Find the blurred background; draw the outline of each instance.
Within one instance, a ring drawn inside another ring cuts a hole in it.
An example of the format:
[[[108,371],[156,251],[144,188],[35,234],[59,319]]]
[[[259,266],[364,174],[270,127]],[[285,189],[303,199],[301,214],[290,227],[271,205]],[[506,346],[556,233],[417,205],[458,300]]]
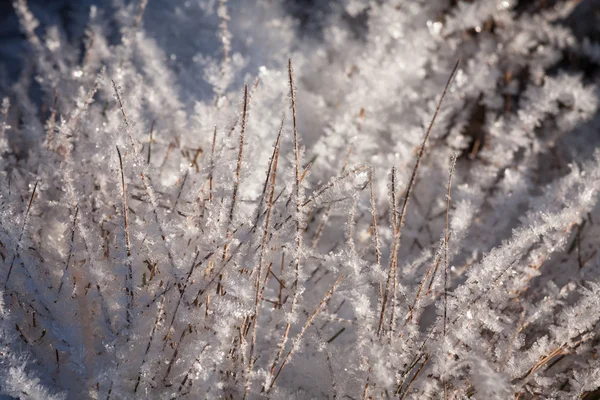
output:
[[[29,7],[40,23],[39,31],[43,31],[49,26],[57,26],[73,45],[80,43],[88,18],[90,7],[94,5],[103,10],[107,16],[111,16],[112,0],[28,0]],[[13,9],[12,0],[0,0],[0,83],[5,85],[17,78],[22,65],[22,57],[26,49],[26,41],[19,28],[19,24]],[[537,13],[553,7],[558,3],[571,2],[575,4],[573,12],[563,23],[571,28],[580,40],[586,37],[595,42],[600,42],[600,0],[520,0],[514,10],[517,14],[525,12]],[[287,11],[297,22],[302,34],[318,37],[320,33],[320,25],[331,10],[346,0],[283,0]],[[158,15],[166,8],[173,8],[185,1],[149,0],[147,14],[149,14],[146,29],[152,32],[153,15]],[[437,0],[446,2],[450,7],[460,1],[470,2],[474,0]],[[364,17],[349,22],[356,24],[364,24]],[[585,69],[585,65],[580,66]]]

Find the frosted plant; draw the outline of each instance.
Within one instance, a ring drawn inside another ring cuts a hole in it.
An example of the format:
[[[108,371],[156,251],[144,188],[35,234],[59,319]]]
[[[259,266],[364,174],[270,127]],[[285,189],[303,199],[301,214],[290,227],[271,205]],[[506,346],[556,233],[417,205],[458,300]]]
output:
[[[339,0],[303,22],[284,0],[113,1],[111,7],[91,6],[83,37],[72,43],[61,27],[41,27],[25,0],[13,1],[29,49],[20,79],[0,89],[0,204],[1,312],[0,393],[22,399],[236,398],[471,399],[596,398],[599,388],[600,259],[597,253],[600,177],[597,38],[576,23],[586,2],[472,1]],[[319,35],[308,35],[303,27],[320,28]]]

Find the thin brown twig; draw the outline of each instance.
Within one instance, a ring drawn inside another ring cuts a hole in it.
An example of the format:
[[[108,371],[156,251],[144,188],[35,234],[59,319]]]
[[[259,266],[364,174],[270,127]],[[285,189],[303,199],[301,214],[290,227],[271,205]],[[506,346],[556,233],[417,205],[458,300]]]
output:
[[[298,292],[299,279],[301,258],[302,236],[301,204],[300,193],[300,163],[299,144],[297,128],[296,103],[292,61],[289,58],[288,66],[291,103],[292,110],[293,124],[294,149],[295,163],[295,188],[294,186],[296,202],[296,249],[295,272],[295,292],[292,300],[291,313],[293,313],[298,300],[297,296]]]
[[[394,235],[395,237],[390,265],[390,269],[397,258],[397,253],[399,249],[402,229],[404,222],[409,201],[416,182],[419,167],[425,153],[430,135],[443,101],[458,69],[461,60],[458,60],[453,69],[443,91],[420,148],[417,157],[405,195],[399,218],[397,224],[396,223],[397,230]],[[385,305],[385,294],[382,306],[382,311],[378,331],[378,335],[381,337],[383,320],[383,313]]]
[[[36,179],[34,186],[28,205],[25,215],[23,223],[17,244],[17,248],[11,262],[4,285],[4,289],[6,290],[10,279],[14,264],[22,246],[22,242],[29,219],[33,201],[35,197],[38,184],[38,182]]]
[[[119,148],[116,146],[119,160],[122,189],[122,201],[124,225],[126,244],[127,258],[126,262],[128,269],[126,292],[128,292],[128,310],[126,310],[126,317],[128,324],[131,323],[130,308],[133,304],[134,298],[134,293],[133,274],[131,260],[131,249],[129,227],[129,222],[127,200],[127,190],[125,182],[124,172],[122,158]]]
[[[294,314],[298,298],[297,294],[298,292],[300,265],[302,238],[301,204],[300,193],[300,160],[298,139],[296,111],[296,102],[294,84],[292,60],[288,59],[288,73],[292,112],[293,131],[294,141],[295,171],[295,183],[294,192],[296,200],[296,249],[295,270],[294,293],[289,313]],[[283,353],[287,340],[291,326],[291,322],[287,322],[277,354],[271,368],[270,376],[273,376],[275,367]]]
[[[449,214],[451,198],[451,194],[452,180],[454,173],[456,162],[456,155],[453,155],[451,159],[451,165],[448,179],[446,205],[445,224],[444,247],[444,287],[443,296],[444,300],[443,321],[443,337],[446,338],[447,322],[447,308],[448,304],[447,302],[448,280],[449,256],[449,241],[450,237],[449,220]],[[444,400],[448,399],[447,385],[447,381],[445,377],[443,380],[444,392]]]
[[[311,244],[311,248],[315,249],[322,234],[324,229],[326,226],[330,216],[333,207],[332,205],[328,205],[322,217],[320,224],[317,229]],[[352,146],[349,146],[341,171],[342,175],[344,173],[347,167],[352,150]],[[312,163],[310,163],[303,174],[301,179],[302,181]]]
[[[241,172],[243,161],[243,151],[246,127],[247,123],[248,91],[248,87],[247,83],[244,87],[244,94],[242,116],[242,122],[239,143],[239,148],[237,160],[236,173],[233,189],[231,204],[229,212],[228,220],[227,237],[229,238],[232,233],[230,228],[234,217],[235,206],[236,204],[240,182]],[[223,260],[227,258],[227,247],[225,247],[223,253]]]
[[[136,393],[139,385],[141,381],[141,376],[145,365],[147,361],[147,359],[155,333],[159,324],[160,318],[162,314],[164,305],[165,297],[162,297],[160,304],[159,302],[158,311],[156,317],[155,322],[150,333],[150,335],[142,361],[138,375],[135,387],[134,388],[134,393]]]
[[[300,171],[300,159],[298,138],[297,125],[296,103],[292,62],[290,58],[288,61],[288,73],[291,102],[294,143],[295,169],[295,182],[294,191],[296,202],[296,249],[295,270],[294,293],[290,310],[290,314],[294,314],[298,299],[298,291],[300,268],[300,264],[302,241],[302,232],[301,209],[303,205],[301,204],[300,191],[301,178]],[[271,367],[270,376],[273,376],[274,371],[277,364],[283,353],[291,326],[288,321],[276,356]],[[280,294],[280,307],[281,305],[281,292]]]
[[[404,325],[409,321],[413,319],[413,314],[419,300],[423,294],[423,290],[426,283],[429,279],[429,276],[432,275],[430,282],[430,287],[433,282],[434,276],[438,269],[441,262],[441,256],[437,255],[434,259],[434,263],[429,267],[424,277],[423,278],[415,296],[415,298],[412,304],[409,308],[409,314],[405,320]],[[429,289],[425,294],[429,293]]]
[[[274,200],[275,187],[280,144],[283,127],[283,121],[276,140],[273,158],[267,178],[270,178],[269,202],[265,222],[265,226],[261,246],[255,282],[255,305],[252,323],[252,331],[249,356],[248,371],[244,393],[244,397],[246,397],[250,388],[250,375],[252,371],[254,362],[254,354],[256,342],[256,337],[260,299],[262,296],[262,291],[260,285],[260,280],[262,273],[262,268],[268,245],[270,223]],[[268,271],[265,277],[265,282],[268,277]],[[265,284],[262,285],[264,289]]]
[[[55,95],[52,108],[51,109],[51,113],[48,122],[48,128],[46,134],[46,147],[50,148],[54,136],[56,125],[57,104],[58,98],[58,92],[59,91],[55,90]],[[4,136],[5,125],[3,122],[2,128],[2,132],[0,132],[0,138]],[[6,115],[3,115],[5,120]]]
[[[445,221],[444,253],[444,305],[443,328],[443,336],[446,337],[447,319],[447,298],[448,282],[449,254],[449,243],[450,237],[449,218],[449,214],[451,199],[451,192],[452,182],[457,158],[454,154],[451,159],[451,166],[448,179],[446,208]]]
[[[386,281],[381,306],[380,316],[377,334],[379,337],[383,332],[383,327],[385,314],[389,295],[390,285],[391,284],[397,262],[397,252],[393,251],[391,260],[388,271],[388,275]],[[395,167],[392,167],[390,175],[390,193],[389,191],[390,199],[391,219],[392,231],[395,238],[398,232],[397,221],[397,212],[396,189],[396,171]]]
[[[151,128],[150,129],[148,147],[147,160],[147,164],[150,164],[151,158],[151,152],[153,140],[153,136],[155,124],[156,120],[153,120],[151,124]]]
[[[374,170],[371,168],[369,177],[370,193],[371,211],[373,222],[373,238],[375,250],[377,266],[381,269],[381,247],[380,242],[378,225],[377,218],[377,214],[375,198],[374,189]]]
[[[77,205],[75,207],[75,213],[73,219],[71,230],[71,235],[69,247],[69,253],[68,253],[64,271],[59,285],[57,297],[61,293],[64,282],[65,275],[68,270],[73,253],[74,241],[76,229],[76,225],[78,214],[79,209]]]
[[[406,397],[412,384],[416,379],[423,369],[427,363],[430,357],[431,356],[427,355],[424,361],[408,383],[404,391],[402,397],[401,395],[400,400],[404,400]]]
[[[333,294],[336,288],[344,277],[343,273],[336,281],[322,299],[319,304],[308,318],[300,332],[294,340],[295,345],[298,344],[306,331],[311,324],[313,320],[319,312],[323,306],[329,299]],[[284,358],[277,372],[265,391],[268,394],[275,384],[279,376],[286,365],[289,361],[292,354],[297,346],[293,345],[289,351]]]
[[[280,126],[276,145],[273,150],[273,153],[270,160],[267,172],[267,176],[264,183],[263,190],[259,202],[257,206],[257,212],[256,214],[255,225],[258,224],[258,220],[260,219],[264,201],[267,195],[267,191],[269,187],[269,183],[271,182],[270,176],[273,170],[273,164],[275,160],[275,153],[279,151],[278,141],[283,131],[285,120],[285,115],[282,119]]]
[[[217,135],[217,127],[215,124],[213,135],[211,151],[211,158],[209,176],[209,201],[212,202],[213,200],[213,178],[215,162],[216,139]]]
[[[329,189],[338,183],[350,176],[369,169],[369,166],[362,164],[364,165],[359,165],[336,177],[332,179],[327,183],[316,189],[314,193],[307,199],[302,204],[303,207],[314,201],[320,197],[324,193]]]
[[[167,333],[164,339],[163,350],[166,348],[169,337],[179,310],[181,304],[184,296],[187,289],[190,284],[192,275],[196,268],[204,262],[197,263],[199,255],[199,250],[197,247],[195,250],[195,255],[192,262],[182,286],[179,291],[179,296],[171,318],[171,320],[167,330]]]
[[[129,227],[129,222],[127,202],[127,192],[124,173],[123,164],[121,153],[118,147],[116,147],[118,155],[120,168],[120,172],[122,188],[122,204],[124,223],[125,234],[126,240],[126,244],[127,256],[130,257],[131,255],[131,249]]]
[[[366,380],[364,388],[362,400],[368,400],[368,394],[370,382],[370,377],[372,369],[371,366],[368,371]]]
[[[116,83],[113,78],[113,80],[111,80],[113,88],[119,107],[120,110],[122,114],[124,123],[127,129],[129,129],[129,121],[125,112],[123,103],[121,95],[119,91],[119,88]],[[132,141],[132,148],[134,143]]]

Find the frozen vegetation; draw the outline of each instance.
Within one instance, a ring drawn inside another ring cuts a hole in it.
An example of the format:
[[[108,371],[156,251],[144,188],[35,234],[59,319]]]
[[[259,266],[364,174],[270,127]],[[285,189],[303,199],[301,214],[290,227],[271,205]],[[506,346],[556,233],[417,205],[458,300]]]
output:
[[[19,399],[468,399],[595,399],[600,385],[600,208],[597,201],[600,188],[600,36],[597,24],[599,1],[433,0],[339,0],[303,13],[285,0],[113,0],[109,6],[92,6],[78,36],[63,26],[40,26],[25,0],[13,1],[28,47],[18,79],[0,83],[0,341],[0,393]]]

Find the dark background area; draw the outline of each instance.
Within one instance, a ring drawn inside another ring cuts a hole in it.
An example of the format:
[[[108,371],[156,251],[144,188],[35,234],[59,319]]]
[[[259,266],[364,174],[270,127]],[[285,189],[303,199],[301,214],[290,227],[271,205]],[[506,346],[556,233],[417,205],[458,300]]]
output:
[[[27,0],[30,9],[40,23],[40,34],[49,26],[57,25],[71,43],[76,43],[81,40],[89,14],[90,7],[95,4],[100,8],[108,10],[110,16],[111,0]],[[18,20],[13,9],[12,0],[0,0],[0,84],[7,85],[16,79],[22,66],[22,59],[26,49],[26,41],[20,30]],[[563,23],[569,26],[580,40],[586,37],[596,42],[600,42],[600,0],[520,0],[514,10],[517,15],[524,13],[535,13],[553,7],[558,3],[566,1],[575,1],[577,5],[572,13]],[[338,0],[284,0],[288,12],[298,20],[303,34],[319,36],[320,30],[319,22],[338,4]],[[352,25],[364,25],[365,20],[364,16],[358,20],[349,18],[348,22]],[[148,7],[152,7],[152,0],[150,0]],[[450,4],[459,2],[452,0]]]

